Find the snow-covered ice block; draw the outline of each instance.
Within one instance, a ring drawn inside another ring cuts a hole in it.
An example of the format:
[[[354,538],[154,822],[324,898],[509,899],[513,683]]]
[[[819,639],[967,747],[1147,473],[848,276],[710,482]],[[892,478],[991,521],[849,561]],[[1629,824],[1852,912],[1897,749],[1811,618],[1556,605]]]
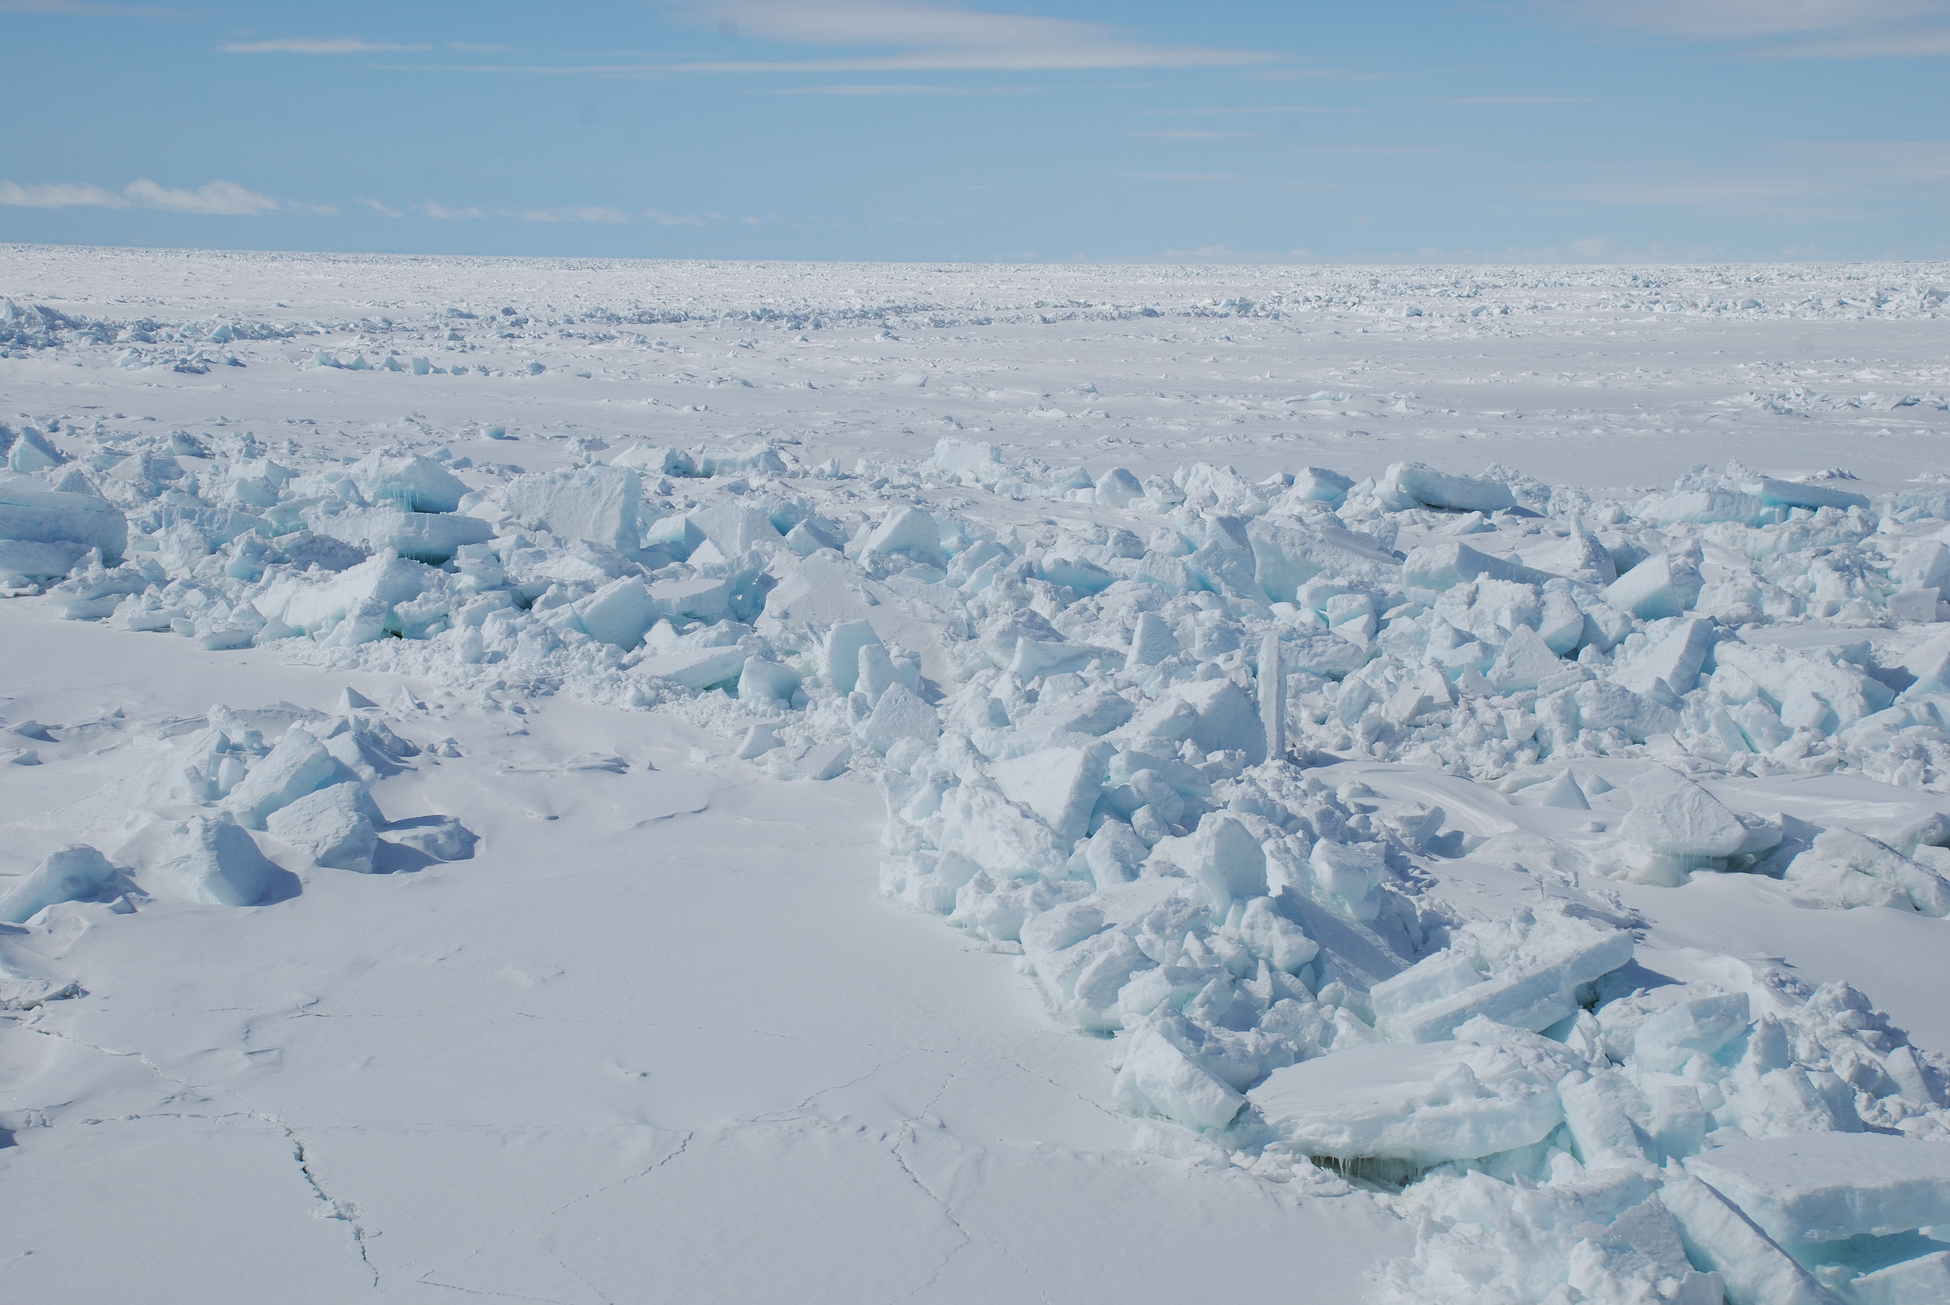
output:
[[[18,482],[0,485],[0,539],[43,544],[74,544],[101,550],[104,560],[112,565],[122,559],[127,543],[127,524],[123,513],[105,500],[93,495],[56,492],[24,487]],[[28,487],[40,483],[27,480]]]
[[[1518,624],[1487,676],[1492,687],[1504,694],[1535,688],[1544,681],[1566,669],[1565,665],[1539,634],[1527,625]]]
[[[1386,863],[1379,848],[1371,844],[1349,843],[1323,837],[1315,843],[1309,855],[1309,868],[1316,884],[1345,915],[1354,920],[1372,920],[1380,913],[1379,888],[1386,875]]]
[[[727,558],[738,558],[753,548],[781,544],[784,537],[762,510],[749,504],[733,501],[694,511],[688,515],[704,536]]]
[[[627,469],[600,465],[548,473],[525,475],[510,482],[502,491],[501,505],[526,529],[544,529],[566,539],[585,539],[614,549],[626,556],[635,556],[640,550],[641,483],[636,473]]]
[[[782,475],[788,470],[778,452],[768,445],[753,445],[742,448],[714,452],[706,451],[696,455],[697,474],[703,477],[729,477],[759,475]]]
[[[936,711],[901,683],[895,682],[883,691],[871,714],[859,730],[861,739],[883,756],[901,739],[912,739],[923,744],[930,744],[940,736],[941,728]]]
[[[647,587],[653,617],[665,617],[677,622],[694,619],[709,622],[721,620],[728,614],[731,595],[731,583],[727,579],[702,576],[653,580]]]
[[[1215,918],[1223,919],[1235,901],[1244,902],[1263,897],[1268,891],[1265,855],[1258,841],[1238,818],[1224,813],[1210,813],[1201,820],[1197,829],[1188,838],[1168,840],[1160,847],[1201,886]]]
[[[466,485],[440,464],[420,455],[388,456],[375,452],[359,460],[345,470],[365,500],[370,504],[391,503],[411,513],[454,513],[468,490]]]
[[[627,650],[637,647],[648,630],[662,614],[647,587],[635,577],[624,577],[613,581],[571,605],[583,631],[601,642]]]
[[[904,555],[918,562],[939,566],[944,563],[937,524],[931,515],[915,506],[901,506],[893,509],[889,516],[868,536],[863,552],[885,556]]]
[[[1779,514],[1768,514],[1762,500],[1753,494],[1729,489],[1718,488],[1655,494],[1642,499],[1634,509],[1634,515],[1646,521],[1662,525],[1731,522],[1755,525],[1777,518]]]
[[[1751,494],[1767,505],[1816,509],[1830,507],[1845,511],[1852,507],[1868,510],[1872,504],[1865,495],[1830,487],[1769,478],[1761,478],[1742,486],[1746,493]]]
[[[306,852],[320,866],[371,873],[378,840],[375,825],[377,810],[361,784],[349,781],[335,784],[305,795],[270,813],[266,820],[267,831],[281,841]]]
[[[1655,692],[1655,681],[1662,681],[1673,695],[1685,695],[1697,687],[1700,672],[1714,645],[1714,623],[1701,619],[1688,619],[1680,622],[1612,678],[1614,682],[1639,693]]]
[[[859,654],[864,647],[881,642],[871,623],[864,619],[835,624],[828,633],[823,651],[825,676],[839,694],[852,693],[858,682]]]
[[[1198,1034],[1180,1014],[1167,1008],[1147,1018],[1132,1037],[1113,1085],[1113,1104],[1131,1113],[1161,1116],[1197,1130],[1217,1130],[1232,1122],[1248,1099],[1209,1067],[1200,1053]]]
[[[1839,1305],[1835,1298],[1737,1206],[1697,1177],[1664,1185],[1659,1198],[1674,1218],[1690,1261],[1723,1276],[1727,1305]]]
[[[1369,995],[1369,1002],[1378,1022],[1386,1023],[1431,1002],[1449,998],[1484,982],[1485,977],[1466,950],[1449,948],[1425,958],[1397,974],[1373,986]]]
[[[1034,811],[1060,839],[1071,843],[1082,836],[1101,791],[1109,758],[1109,746],[1101,744],[1089,747],[1052,748],[993,763],[989,770],[1002,794]]]
[[[1295,474],[1291,490],[1294,495],[1314,501],[1337,505],[1344,499],[1355,483],[1352,478],[1329,469],[1307,466]]]
[[[18,879],[0,900],[0,923],[21,924],[43,908],[60,902],[97,900],[122,890],[122,874],[97,849],[85,844],[69,844],[57,849],[46,857],[37,868]]]
[[[1584,729],[1595,730],[1618,729],[1635,742],[1642,742],[1654,735],[1672,732],[1680,723],[1680,715],[1663,704],[1608,681],[1596,680],[1579,684],[1572,693],[1579,725]]]
[[[938,469],[951,473],[967,472],[978,481],[998,478],[1002,473],[999,452],[994,444],[984,441],[967,440],[954,437],[945,437],[937,441],[933,453],[933,462]]]
[[[1493,480],[1440,472],[1418,461],[1392,464],[1384,473],[1383,482],[1399,489],[1418,502],[1433,507],[1464,511],[1495,512],[1515,507],[1516,503],[1507,485]]]
[[[750,651],[739,645],[717,647],[682,649],[660,653],[643,658],[636,666],[636,673],[643,676],[670,680],[690,689],[698,690],[738,680]]]
[[[1382,583],[1399,581],[1402,562],[1373,538],[1330,526],[1304,525],[1295,520],[1255,517],[1246,524],[1245,533],[1251,548],[1254,581],[1271,601],[1295,601],[1299,587],[1322,575]]]
[[[1204,751],[1237,750],[1246,754],[1248,764],[1258,764],[1265,759],[1265,735],[1256,706],[1243,690],[1227,678],[1178,686],[1173,692],[1176,698],[1193,709],[1197,718],[1188,737]]]
[[[1516,562],[1484,553],[1458,541],[1445,541],[1411,549],[1402,564],[1401,577],[1403,583],[1425,589],[1444,590],[1478,579],[1489,579],[1534,586],[1544,584],[1550,577]]]
[[[1711,1057],[1746,1031],[1749,1023],[1749,997],[1745,992],[1700,994],[1686,997],[1645,1019],[1634,1036],[1632,1058],[1638,1068],[1659,1073],[1677,1072],[1693,1056]]]
[[[19,577],[5,582],[53,580],[68,575],[89,551],[88,546],[73,542],[32,542],[0,538],[0,577]]]
[[[1868,906],[1909,909],[1940,918],[1950,914],[1950,883],[1934,870],[1900,854],[1879,841],[1846,829],[1830,828],[1817,835],[1810,846],[1791,861],[1782,876],[1796,896],[1819,904],[1843,909]]]
[[[314,512],[305,515],[312,532],[341,540],[373,552],[389,549],[403,557],[435,565],[448,562],[461,547],[486,541],[494,534],[489,523],[473,516],[406,510],[389,504],[363,509],[354,509],[333,514]]]
[[[388,839],[440,861],[448,862],[471,859],[479,838],[453,816],[437,815],[409,818],[394,822],[384,828]]]
[[[1468,1021],[1480,1016],[1516,1028],[1538,1032],[1577,1012],[1577,989],[1619,968],[1632,958],[1634,946],[1631,934],[1566,917],[1541,922],[1535,933],[1480,984],[1464,984],[1456,992],[1398,1011],[1380,1022],[1386,1036],[1400,1041],[1427,1042],[1448,1037]],[[1457,983],[1466,978],[1458,966],[1449,977]]]
[[[1735,814],[1691,780],[1666,767],[1654,765],[1635,777],[1627,787],[1633,806],[1619,827],[1621,835],[1638,849],[1680,872],[1706,866],[1738,853],[1749,834]]]
[[[1678,616],[1693,607],[1703,587],[1698,570],[1682,563],[1676,563],[1669,554],[1662,552],[1648,557],[1603,590],[1604,599],[1610,606],[1647,620]]]
[[[235,814],[240,824],[263,830],[270,814],[308,794],[339,781],[345,768],[311,732],[297,727],[289,729],[269,754],[257,761],[224,800],[224,807]]]
[[[1950,1223],[1950,1146],[1881,1133],[1854,1132],[1810,1134],[1761,1140],[1737,1139],[1686,1159],[1686,1170],[1730,1199],[1775,1239],[1785,1243],[1820,1243],[1841,1241],[1857,1235],[1884,1236]]]
[[[1851,1279],[1842,1288],[1850,1305],[1939,1305],[1950,1300],[1950,1251],[1939,1251],[1894,1264]]]
[[[697,466],[691,455],[683,450],[640,443],[634,443],[613,459],[611,465],[645,471],[654,476],[686,478],[697,475]]]
[[[376,603],[383,610],[418,597],[441,579],[441,574],[422,564],[406,558],[378,556],[336,574],[318,578],[316,573],[280,575],[250,601],[260,614],[306,634],[318,634],[330,630],[353,612]],[[381,631],[374,631],[370,637],[378,638]]]
[[[1388,1159],[1424,1166],[1497,1154],[1541,1141],[1564,1121],[1556,1086],[1577,1064],[1564,1048],[1484,1021],[1460,1032],[1457,1040],[1421,1044],[1369,1043],[1277,1070],[1246,1095],[1271,1130],[1310,1153],[1343,1160]]]
[[[230,906],[251,906],[279,894],[291,876],[264,857],[247,830],[227,820],[195,815],[167,830],[163,857],[141,877],[156,893],[189,902]]]
[[[794,669],[754,655],[746,659],[738,680],[737,695],[741,700],[769,700],[789,704],[804,678]]]
[[[1581,1161],[1590,1169],[1619,1168],[1637,1169],[1651,1164],[1649,1140],[1633,1120],[1634,1107],[1643,1108],[1636,1088],[1625,1074],[1608,1066],[1574,1073],[1559,1083],[1559,1094],[1568,1130]]]

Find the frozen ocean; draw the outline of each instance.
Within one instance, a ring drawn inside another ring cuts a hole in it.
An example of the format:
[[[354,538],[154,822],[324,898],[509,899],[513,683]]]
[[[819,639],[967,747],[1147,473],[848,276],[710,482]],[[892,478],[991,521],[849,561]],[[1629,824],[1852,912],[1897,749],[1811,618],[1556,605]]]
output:
[[[1942,1305],[1950,1282],[1950,264],[1430,268],[859,265],[292,255],[9,246],[0,267],[0,1291],[16,1302],[724,1302],[738,1305],[1247,1300],[1405,1305]]]

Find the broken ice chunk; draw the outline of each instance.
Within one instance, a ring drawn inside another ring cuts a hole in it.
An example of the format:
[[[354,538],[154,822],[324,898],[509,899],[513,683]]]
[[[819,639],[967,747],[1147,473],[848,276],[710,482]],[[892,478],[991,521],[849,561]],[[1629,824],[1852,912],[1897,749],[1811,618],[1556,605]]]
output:
[[[262,829],[269,814],[333,782],[342,772],[341,763],[308,731],[293,726],[267,756],[256,762],[223,802],[226,808],[235,813],[239,822],[252,828]]]
[[[1632,780],[1628,788],[1633,805],[1619,829],[1633,849],[1633,868],[1636,876],[1649,882],[1672,884],[1684,882],[1685,873],[1695,869],[1724,865],[1724,859],[1737,853],[1748,840],[1748,830],[1733,813],[1694,782],[1663,766],[1651,767]]]
[[[248,907],[284,894],[295,878],[264,857],[246,829],[227,820],[195,816],[167,830],[166,858],[142,875],[143,880],[163,894],[188,902]]]
[[[1356,1046],[1276,1071],[1247,1095],[1271,1129],[1310,1153],[1344,1160],[1391,1159],[1422,1166],[1478,1158],[1530,1145],[1548,1136],[1564,1119],[1556,1084],[1576,1066],[1564,1048],[1484,1022],[1470,1027],[1471,1038],[1423,1044],[1378,1043]]]
[[[1686,1170],[1726,1196],[1778,1241],[1793,1243],[1837,1242],[1857,1235],[1886,1236],[1950,1222],[1950,1147],[1899,1136],[1860,1132],[1815,1134],[1760,1140],[1738,1139],[1685,1160]]]
[[[309,793],[268,814],[267,829],[276,838],[307,853],[320,866],[371,874],[378,841],[375,826],[383,820],[361,784],[347,781]]]
[[[1406,462],[1390,465],[1384,474],[1383,482],[1404,492],[1418,502],[1433,507],[1464,511],[1497,512],[1517,506],[1508,486],[1498,481],[1440,472],[1422,463]]]
[[[111,896],[122,889],[122,874],[96,849],[86,844],[70,844],[55,850],[34,870],[19,879],[0,899],[0,923],[21,924],[45,907],[61,902],[95,900]]]
[[[1676,1220],[1689,1261],[1722,1275],[1729,1305],[1837,1305],[1835,1298],[1732,1202],[1696,1177],[1682,1182],[1668,1184],[1661,1190],[1661,1201]]]

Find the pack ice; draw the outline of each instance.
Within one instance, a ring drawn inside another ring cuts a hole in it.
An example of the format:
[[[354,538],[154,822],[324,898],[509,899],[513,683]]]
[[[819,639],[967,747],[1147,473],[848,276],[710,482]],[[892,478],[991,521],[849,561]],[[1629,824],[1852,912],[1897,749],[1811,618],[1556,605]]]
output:
[[[8,430],[14,476],[0,487],[0,579],[74,618],[332,668],[397,672],[466,692],[557,693],[618,709],[662,709],[714,730],[770,777],[810,783],[869,776],[885,800],[880,892],[1018,961],[1064,1025],[1108,1040],[1107,1102],[1143,1124],[1145,1145],[1323,1195],[1365,1189],[1420,1227],[1416,1252],[1377,1271],[1377,1301],[1909,1304],[1950,1298],[1949,1060],[1916,1047],[1861,992],[1746,956],[1677,978],[1640,963],[1637,917],[1613,888],[1769,881],[1809,908],[1950,916],[1950,820],[1816,820],[1754,805],[1755,781],[1858,775],[1938,800],[1950,790],[1950,636],[1938,622],[1950,568],[1950,494],[1856,494],[1845,479],[1699,467],[1662,491],[1616,500],[1493,465],[1480,476],[1405,460],[1365,478],[1298,464],[1260,480],[1205,460],[1142,476],[1105,458],[1060,467],[951,434],[920,456],[808,464],[787,440],[683,449],[645,441],[470,491],[444,448],[384,447],[350,463],[317,463],[243,433],[95,434]],[[367,703],[335,715],[216,705],[149,770],[123,784],[112,847],[67,846],[0,897],[0,917],[30,926],[51,903],[161,896],[238,909],[298,891],[264,847],[333,871],[383,870],[398,846],[457,859],[473,849],[464,827],[390,826],[368,789],[392,760],[415,752]],[[1434,889],[1462,868],[1522,863],[1560,888],[1485,912]],[[1447,778],[1472,807],[1401,795],[1388,777],[1410,769]]]

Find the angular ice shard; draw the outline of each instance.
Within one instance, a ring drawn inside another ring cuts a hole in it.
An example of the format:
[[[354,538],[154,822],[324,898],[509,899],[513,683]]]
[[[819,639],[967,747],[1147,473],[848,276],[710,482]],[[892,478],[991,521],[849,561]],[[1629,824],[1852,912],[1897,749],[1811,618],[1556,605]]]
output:
[[[253,906],[277,894],[292,877],[264,857],[245,828],[226,820],[195,816],[169,830],[166,851],[170,854],[141,876],[157,893],[190,902],[231,906]]]
[[[1663,766],[1652,766],[1632,780],[1628,788],[1633,806],[1619,827],[1621,835],[1635,848],[1643,870],[1661,872],[1660,882],[1681,882],[1670,877],[1695,869],[1719,864],[1740,850],[1749,833],[1734,814],[1694,782]]]
[[[1835,1298],[1739,1208],[1705,1182],[1693,1178],[1665,1185],[1659,1196],[1675,1220],[1690,1261],[1723,1276],[1728,1305],[1839,1305]]]
[[[1390,465],[1384,476],[1384,482],[1400,489],[1418,502],[1432,507],[1489,513],[1514,508],[1516,504],[1508,486],[1498,481],[1440,472],[1422,463],[1409,462]]]
[[[256,762],[223,801],[226,808],[235,813],[240,824],[264,830],[268,816],[283,807],[342,778],[345,768],[312,733],[296,727],[290,729],[269,754]]]
[[[1388,1159],[1424,1166],[1491,1155],[1542,1141],[1564,1120],[1556,1084],[1575,1067],[1574,1057],[1557,1045],[1482,1021],[1454,1040],[1421,1044],[1380,1043],[1357,1046],[1275,1071],[1246,1095],[1272,1130],[1309,1153],[1345,1160]]]
[[[45,907],[59,902],[92,900],[111,895],[121,888],[122,874],[96,849],[86,844],[70,844],[55,850],[35,869],[19,879],[0,899],[0,923],[21,924]]]
[[[1860,1132],[1815,1134],[1760,1140],[1738,1139],[1685,1160],[1686,1171],[1722,1193],[1778,1241],[1789,1243],[1828,1243],[1863,1235],[1880,1237],[1950,1223],[1950,1146],[1885,1134]]]

